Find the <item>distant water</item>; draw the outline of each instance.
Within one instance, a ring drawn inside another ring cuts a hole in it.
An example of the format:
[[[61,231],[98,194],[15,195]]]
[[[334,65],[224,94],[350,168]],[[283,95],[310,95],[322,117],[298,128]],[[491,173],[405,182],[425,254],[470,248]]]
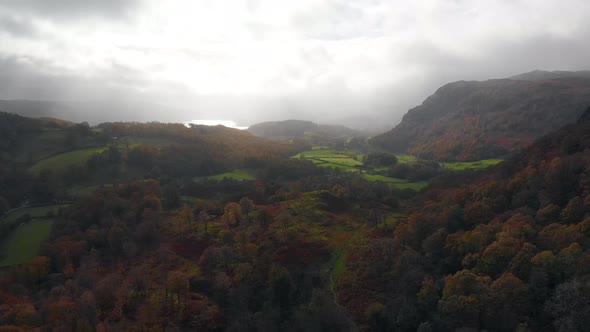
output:
[[[247,129],[249,127],[245,127],[239,126],[233,121],[229,120],[191,120],[183,123],[188,127],[190,124],[203,125],[211,126],[222,125],[229,128],[233,128],[243,130]]]

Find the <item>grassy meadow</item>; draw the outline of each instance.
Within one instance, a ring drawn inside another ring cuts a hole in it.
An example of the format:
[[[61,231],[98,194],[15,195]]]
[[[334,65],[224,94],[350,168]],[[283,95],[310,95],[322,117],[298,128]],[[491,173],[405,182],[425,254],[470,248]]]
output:
[[[69,152],[63,153],[41,160],[31,167],[31,171],[38,174],[44,170],[49,170],[54,171],[66,168],[67,166],[74,165],[79,165],[86,162],[90,156],[94,154],[101,153],[108,149],[105,147],[100,147],[98,148],[94,148],[82,149]]]
[[[363,165],[362,161],[362,156],[351,152],[340,151],[320,146],[316,146],[309,150],[298,154],[292,157],[294,159],[305,159],[311,161],[318,166],[323,167],[330,167],[340,169],[347,171],[359,171],[355,166]]]
[[[500,159],[487,159],[485,160],[474,161],[468,162],[444,162],[443,164],[444,168],[457,171],[470,170],[482,169],[497,165],[504,160]]]
[[[37,256],[40,247],[43,241],[47,240],[50,236],[53,220],[47,219],[43,220],[35,220],[20,226],[15,230],[6,238],[0,249],[0,266],[11,266],[21,264],[26,262]]]
[[[220,181],[224,179],[224,178],[242,181],[243,180],[254,180],[255,176],[249,171],[244,169],[237,169],[230,172],[228,172],[208,177],[209,180],[216,180]]]

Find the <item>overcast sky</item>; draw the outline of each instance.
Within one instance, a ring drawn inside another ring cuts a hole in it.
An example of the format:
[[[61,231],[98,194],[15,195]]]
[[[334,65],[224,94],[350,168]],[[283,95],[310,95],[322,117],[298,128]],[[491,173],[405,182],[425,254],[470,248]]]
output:
[[[488,0],[387,1],[373,0],[285,0],[207,0],[0,0],[0,99],[36,99],[157,103],[183,111],[157,113],[154,120],[175,121],[203,118],[235,120],[245,124],[262,120],[295,118],[371,126],[376,123],[395,125],[409,108],[419,104],[442,84],[457,80],[501,78],[536,69],[553,70],[590,70],[590,0]]]

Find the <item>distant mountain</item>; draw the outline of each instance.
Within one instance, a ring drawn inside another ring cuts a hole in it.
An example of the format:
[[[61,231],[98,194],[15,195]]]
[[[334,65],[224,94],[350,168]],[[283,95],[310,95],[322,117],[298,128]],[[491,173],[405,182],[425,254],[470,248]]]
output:
[[[400,124],[388,132],[370,139],[372,144],[397,152],[407,152],[424,157],[442,160],[475,160],[503,156],[529,145],[537,138],[542,136],[576,120],[590,104],[590,72],[545,72],[535,71],[510,78],[484,81],[461,81],[447,84],[440,88],[420,105],[408,111]]]
[[[27,117],[36,118],[40,118],[44,117],[62,119],[74,122],[88,122],[91,124],[97,124],[102,122],[119,121],[134,121],[138,122],[159,121],[168,122],[175,117],[174,114],[179,114],[178,119],[184,119],[185,115],[181,115],[179,110],[165,106],[156,104],[140,102],[98,101],[91,102],[71,101],[35,100],[0,100],[0,111],[18,114]]]
[[[276,121],[259,123],[251,126],[248,129],[249,132],[257,136],[268,138],[301,138],[305,137],[306,133],[318,135],[330,138],[350,137],[358,134],[358,132],[345,126],[335,125],[319,125],[310,121],[296,120],[286,120],[284,121]]]

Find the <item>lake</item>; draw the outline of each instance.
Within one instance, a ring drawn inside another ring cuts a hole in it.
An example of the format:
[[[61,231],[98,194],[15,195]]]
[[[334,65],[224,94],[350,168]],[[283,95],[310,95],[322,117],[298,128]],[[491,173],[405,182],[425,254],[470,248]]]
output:
[[[247,129],[249,127],[238,126],[234,121],[228,120],[191,120],[183,123],[187,126],[191,124],[212,126],[221,125],[222,125],[229,128],[233,128],[243,130]]]

